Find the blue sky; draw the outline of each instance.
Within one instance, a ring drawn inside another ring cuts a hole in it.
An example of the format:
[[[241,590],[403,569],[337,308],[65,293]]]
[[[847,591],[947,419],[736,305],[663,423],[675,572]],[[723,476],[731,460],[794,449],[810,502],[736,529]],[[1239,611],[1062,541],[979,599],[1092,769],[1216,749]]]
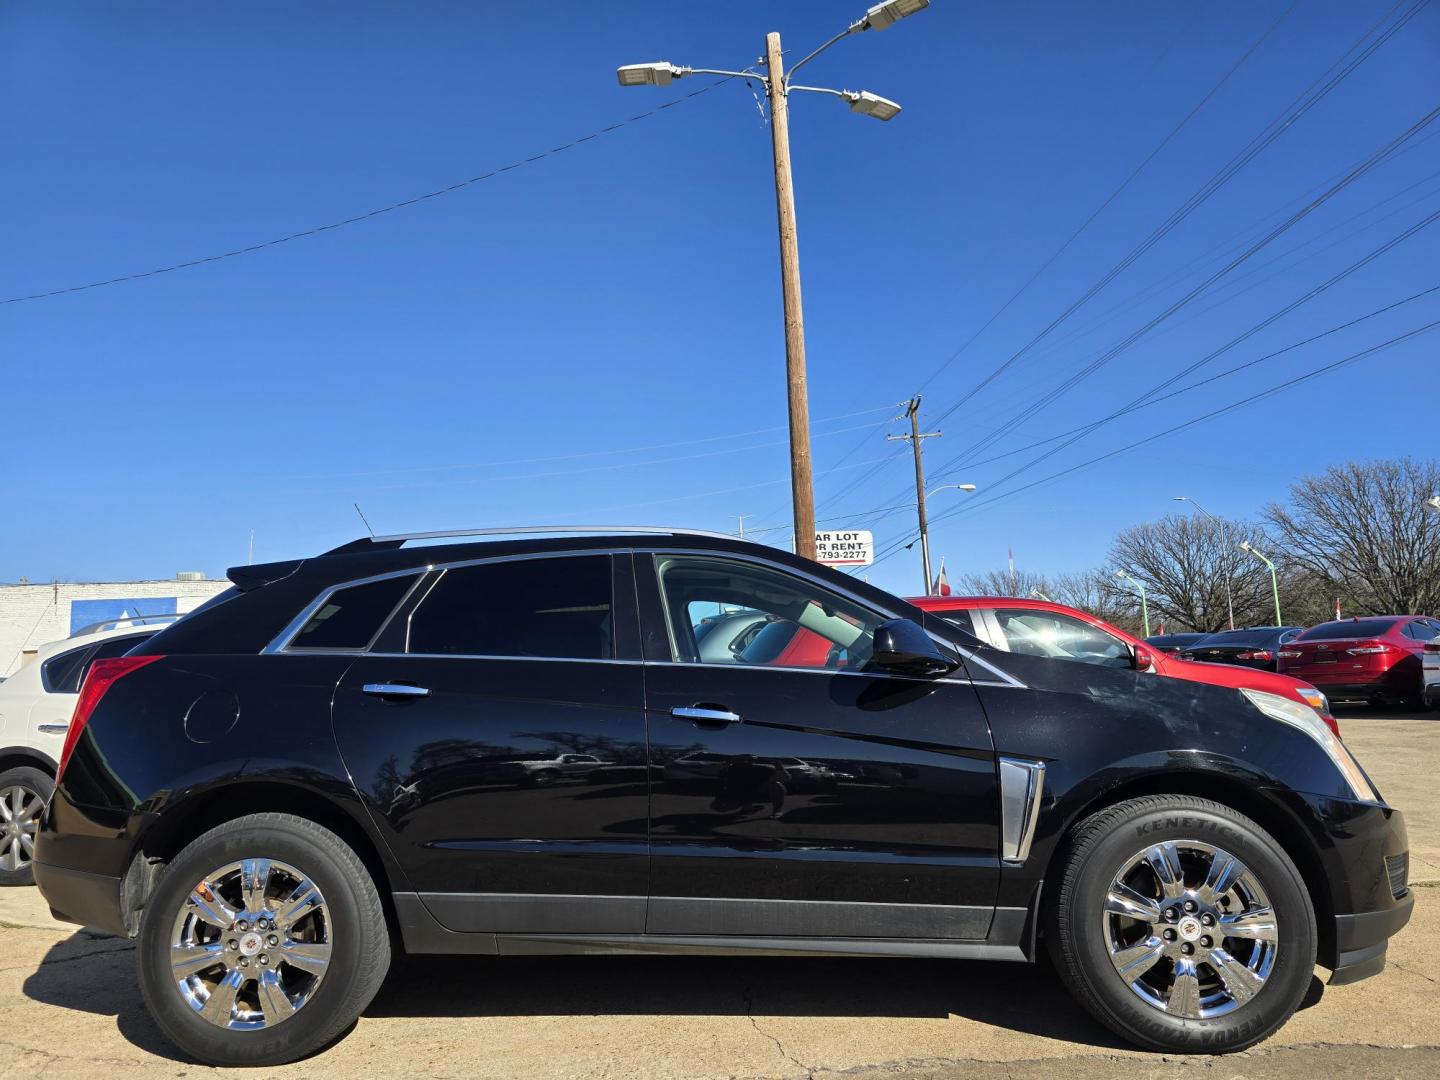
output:
[[[408,209],[231,260],[109,287],[0,307],[6,519],[0,531],[0,580],[156,578],[243,562],[252,528],[257,561],[303,555],[359,534],[356,500],[379,531],[597,519],[751,530],[788,522],[783,350],[768,133],[749,90],[736,82],[576,148]],[[958,359],[934,373],[1031,276],[1286,9],[1279,1],[1195,5],[1048,0],[941,0],[888,32],[855,35],[808,68],[805,82],[877,91],[906,107],[889,125],[856,116],[828,97],[795,97],[792,126],[820,516],[842,526],[914,494],[893,405],[924,386],[923,419],[935,418],[1057,316],[1336,61],[1388,6],[1304,0],[1112,205]],[[795,57],[838,30],[866,4],[787,2],[675,3],[105,5],[23,2],[0,8],[0,113],[7,164],[0,172],[0,299],[47,291],[234,249],[402,200],[534,155],[704,85],[698,77],[662,89],[617,87],[616,64],[657,59],[715,68],[749,64],[776,28]],[[1440,293],[1110,424],[1003,486],[996,483],[1033,454],[977,462],[1104,416],[1440,207],[1440,138],[1410,143],[1102,369],[936,482],[976,482],[977,494],[940,493],[933,513],[969,498],[976,509],[936,523],[934,549],[954,572],[1002,565],[1009,547],[1024,567],[1062,572],[1098,563],[1116,530],[1170,511],[1172,494],[1191,494],[1215,513],[1251,515],[1302,473],[1354,458],[1431,453],[1427,381],[1440,335],[1419,338],[1248,408],[1004,500],[982,501],[1439,318]],[[925,449],[934,471],[1191,290],[1232,253],[1440,102],[1440,6],[1428,8],[1151,251],[943,423]],[[1438,223],[1197,373],[1229,368],[1440,283]],[[917,556],[907,552],[875,568],[872,581],[914,592]],[[881,543],[912,524],[903,509],[875,521]]]

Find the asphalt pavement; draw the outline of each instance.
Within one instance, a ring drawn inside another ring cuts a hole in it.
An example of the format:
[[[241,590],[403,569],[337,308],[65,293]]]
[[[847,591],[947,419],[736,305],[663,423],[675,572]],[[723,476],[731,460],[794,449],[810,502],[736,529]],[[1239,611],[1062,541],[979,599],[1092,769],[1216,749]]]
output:
[[[1417,901],[1413,922],[1392,941],[1385,973],[1354,986],[1327,988],[1316,978],[1301,1010],[1277,1036],[1247,1053],[1222,1057],[1169,1057],[1132,1051],[1074,1005],[1045,963],[1030,965],[927,960],[661,957],[421,958],[398,961],[378,998],[352,1031],[330,1050],[282,1070],[255,1070],[249,1076],[308,1076],[822,1078],[886,1076],[1023,1080],[1030,1077],[1248,1080],[1440,1076],[1440,812],[1432,792],[1440,767],[1440,713],[1396,715],[1361,709],[1341,713],[1342,732],[1387,799],[1406,811]],[[8,1056],[7,1077],[186,1077],[218,1072],[181,1059],[153,1026],[139,997],[130,942],[51,921],[35,889],[0,890],[0,1045]]]

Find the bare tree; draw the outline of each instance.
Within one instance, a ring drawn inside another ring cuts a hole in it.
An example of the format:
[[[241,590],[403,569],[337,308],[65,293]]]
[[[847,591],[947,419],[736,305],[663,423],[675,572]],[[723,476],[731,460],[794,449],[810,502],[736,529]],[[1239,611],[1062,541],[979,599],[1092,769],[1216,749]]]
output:
[[[1013,583],[1010,571],[1004,568],[964,575],[959,578],[957,593],[993,597],[1027,597],[1036,591],[1050,596],[1049,584],[1046,575],[1015,569]]]
[[[1247,538],[1261,547],[1269,544],[1263,529],[1251,523],[1221,522],[1196,516],[1174,514],[1125,530],[1116,537],[1110,553],[1111,571],[1121,570],[1145,583],[1151,620],[1182,624],[1205,632],[1224,628],[1228,619],[1226,588],[1228,582],[1237,625],[1274,621],[1269,574],[1265,567],[1237,547],[1241,539]],[[1115,581],[1114,588],[1127,594],[1133,591],[1131,584]]]
[[[1440,492],[1440,466],[1434,461],[1407,459],[1335,465],[1321,475],[1302,478],[1290,488],[1290,506],[1270,505],[1265,514],[1282,540],[1288,560],[1353,611],[1378,614],[1430,613],[1440,609],[1440,516],[1425,508],[1425,500]]]
[[[1139,604],[1131,604],[1130,597],[1117,592],[1113,578],[1102,569],[1098,569],[1058,575],[1051,579],[1051,588],[1048,594],[1052,600],[1090,613],[1116,625],[1135,630],[1141,629]]]

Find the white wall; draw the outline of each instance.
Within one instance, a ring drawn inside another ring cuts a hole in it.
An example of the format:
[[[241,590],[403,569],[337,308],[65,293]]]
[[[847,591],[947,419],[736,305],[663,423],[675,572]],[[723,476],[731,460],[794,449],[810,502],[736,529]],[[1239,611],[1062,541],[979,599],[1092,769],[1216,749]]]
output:
[[[0,584],[0,676],[8,676],[32,658],[37,647],[69,636],[72,631],[72,614],[87,621],[99,621],[84,616],[84,607],[72,613],[74,601],[115,601],[152,598],[176,598],[175,611],[187,612],[230,585],[224,580],[187,581],[163,580],[152,581],[106,583]]]

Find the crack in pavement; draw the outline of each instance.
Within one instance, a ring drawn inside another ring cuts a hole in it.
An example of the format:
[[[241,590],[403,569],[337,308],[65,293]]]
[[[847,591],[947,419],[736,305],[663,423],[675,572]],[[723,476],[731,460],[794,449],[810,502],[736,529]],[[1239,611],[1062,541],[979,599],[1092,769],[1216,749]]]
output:
[[[133,943],[126,942],[117,948],[104,948],[96,949],[70,956],[42,959],[39,964],[40,968],[53,965],[69,963],[103,955],[110,955],[134,951],[135,947]],[[6,967],[0,967],[0,973],[29,969],[34,965],[28,963]]]
[[[742,990],[742,998],[746,1005],[746,1016],[755,1030],[773,1043],[782,1057],[803,1071],[806,1080],[814,1080],[815,1070],[806,1065],[787,1051],[779,1038],[762,1028],[754,1015],[754,1008],[753,995],[748,983]]]
[[[1389,961],[1389,965],[1403,972],[1420,977],[1433,984],[1440,985],[1440,980],[1415,969],[1407,967],[1392,959]]]

